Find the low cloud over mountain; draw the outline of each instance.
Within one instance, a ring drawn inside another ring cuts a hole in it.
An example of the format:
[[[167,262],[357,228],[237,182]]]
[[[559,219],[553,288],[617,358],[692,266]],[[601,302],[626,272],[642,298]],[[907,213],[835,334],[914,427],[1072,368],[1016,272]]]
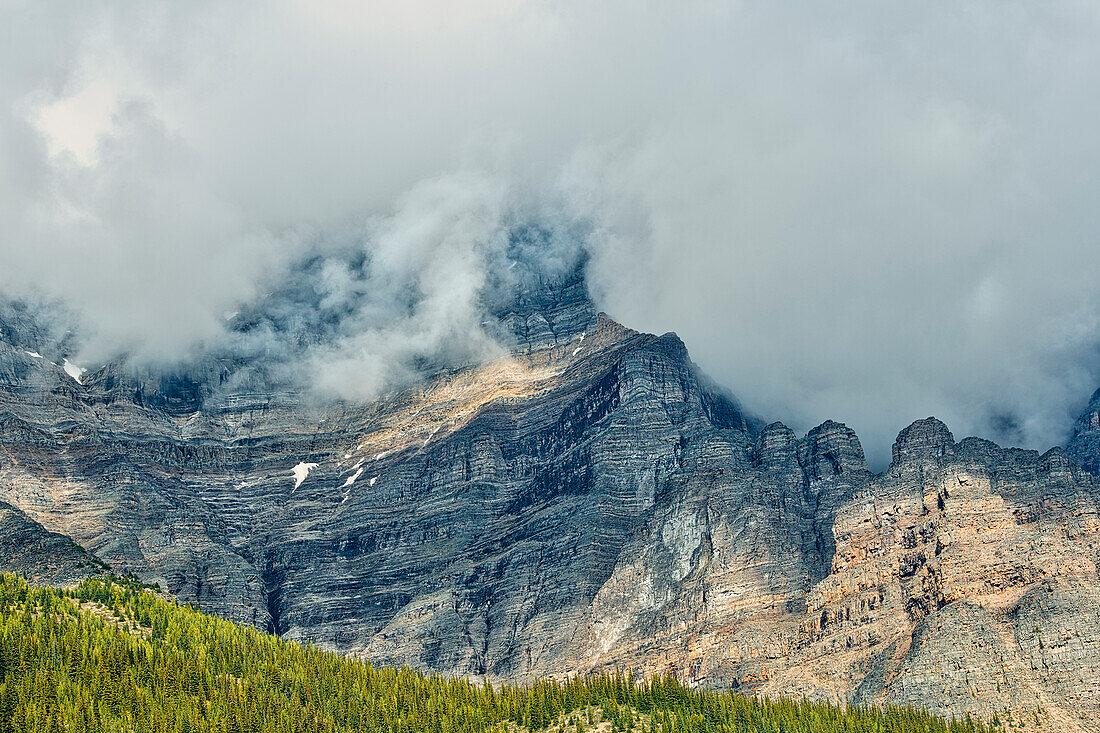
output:
[[[262,9],[249,3],[6,5],[0,25],[0,219],[4,220],[0,286],[6,298],[62,304],[78,317],[71,355],[88,364],[124,353],[165,366],[217,349],[304,374],[320,392],[363,398],[415,374],[424,361],[482,359],[500,347],[484,320],[493,300],[523,277],[551,276],[584,261],[595,304],[634,328],[681,333],[702,366],[757,411],[804,428],[832,416],[856,427],[879,465],[898,427],[933,412],[957,430],[1039,448],[1058,442],[1100,379],[1099,213],[1100,123],[1100,11],[1082,4],[859,3],[840,9],[809,3],[482,3],[458,16],[445,2],[398,3],[309,2]]]

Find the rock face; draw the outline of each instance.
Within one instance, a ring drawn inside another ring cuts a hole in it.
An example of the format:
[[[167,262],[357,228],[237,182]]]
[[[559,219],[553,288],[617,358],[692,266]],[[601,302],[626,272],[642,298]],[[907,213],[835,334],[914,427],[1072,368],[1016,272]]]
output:
[[[1080,465],[1088,471],[1094,474],[1100,474],[1100,390],[1096,391],[1093,395],[1085,412],[1077,421],[1074,427],[1073,436],[1066,447],[1067,453]]]
[[[67,586],[88,577],[106,572],[109,568],[106,564],[63,535],[49,532],[11,505],[0,502],[0,572],[17,573],[32,582],[57,586]]]
[[[941,712],[1026,716],[1058,730],[1086,730],[1100,714],[1100,487],[1060,449],[1040,455],[969,438],[957,443],[945,425],[929,417],[901,431],[887,472],[869,473],[858,438],[844,425],[829,421],[800,438],[779,422],[764,426],[699,375],[678,337],[638,334],[594,313],[576,276],[539,285],[496,314],[516,349],[498,362],[449,372],[368,405],[309,406],[255,389],[207,400],[202,378],[137,380],[113,366],[75,379],[58,364],[63,348],[36,357],[20,342],[0,343],[0,497],[49,531],[63,533],[109,562],[214,613],[380,662],[498,678],[562,675],[618,665],[642,673],[671,672],[695,684],[859,702],[919,704]]]
[[[1071,729],[1078,711],[1088,711],[1091,721],[1100,702],[1096,680],[1100,652],[1094,638],[1099,607],[1086,601],[1097,589],[1096,563],[1100,546],[1097,488],[1094,479],[1072,463],[1059,448],[1045,454],[1002,448],[972,437],[956,444],[944,425],[931,419],[917,422],[899,435],[889,471],[874,477],[842,507],[832,528],[837,545],[830,573],[809,595],[802,640],[804,665],[822,676],[862,678],[851,694],[856,701],[922,704],[936,710],[973,712],[987,717],[998,710],[1042,712],[1061,729]],[[1066,647],[1058,656],[1074,658],[1073,672],[1053,672],[1051,664],[1037,657],[1034,650],[1053,646]]]
[[[505,333],[514,342],[514,350],[526,353],[568,342],[596,325],[597,314],[588,296],[583,270],[584,263],[580,261],[575,268],[560,276],[530,278],[500,306],[491,310]]]

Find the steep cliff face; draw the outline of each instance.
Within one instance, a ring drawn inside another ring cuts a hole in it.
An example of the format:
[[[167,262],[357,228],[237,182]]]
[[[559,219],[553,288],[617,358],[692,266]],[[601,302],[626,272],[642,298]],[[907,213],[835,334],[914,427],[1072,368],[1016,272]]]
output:
[[[107,565],[66,536],[48,531],[11,505],[0,502],[0,572],[18,573],[30,582],[58,586],[66,586],[91,576],[99,575],[109,570]]]
[[[1096,391],[1093,395],[1084,413],[1075,423],[1072,437],[1066,447],[1067,454],[1086,470],[1094,474],[1100,474],[1100,390]]]
[[[187,377],[139,379],[116,366],[76,377],[63,366],[64,346],[0,342],[0,497],[46,529],[72,538],[122,572],[134,572],[208,611],[370,659],[449,672],[518,678],[621,666],[642,673],[669,671],[693,683],[852,701],[913,703],[945,712],[1026,715],[1062,729],[1085,729],[1100,712],[1098,482],[1057,449],[1041,455],[967,438],[960,443],[935,419],[917,421],[898,436],[889,470],[870,474],[858,439],[848,427],[829,421],[800,438],[782,424],[761,425],[699,375],[679,338],[636,333],[592,312],[577,274],[531,285],[518,300],[494,311],[516,348],[498,362],[450,371],[367,405],[310,406],[256,387],[232,394],[209,389],[221,366]]]
[[[914,704],[947,713],[1012,714],[1062,730],[1091,729],[1100,707],[1096,560],[1100,551],[1100,496],[1095,481],[1056,448],[1046,454],[1004,449],[974,438],[957,444],[943,423],[930,419],[916,422],[898,436],[891,468],[881,476],[867,473],[856,438],[845,427],[828,422],[800,441],[782,425],[770,425],[757,437],[750,466],[739,466],[725,476],[701,476],[674,491],[676,500],[654,512],[641,539],[628,549],[596,598],[578,666],[617,664],[648,672],[673,671],[705,685],[735,684],[758,692],[803,695],[861,702]]]
[[[1045,454],[1004,448],[971,437],[957,444],[943,424],[931,419],[916,423],[898,436],[890,470],[874,478],[840,510],[834,529],[837,545],[830,574],[810,595],[805,629],[806,654],[817,668],[834,675],[866,675],[854,690],[854,699],[879,702],[905,702],[990,715],[994,710],[1037,711],[1072,717],[1086,709],[1091,720],[1100,703],[1095,684],[1077,685],[1081,679],[1094,679],[1100,657],[1094,636],[1099,609],[1083,601],[1097,589],[1096,560],[1100,547],[1099,496],[1095,480],[1069,461],[1059,448]],[[1073,670],[1056,671],[1033,650],[1072,646]]]

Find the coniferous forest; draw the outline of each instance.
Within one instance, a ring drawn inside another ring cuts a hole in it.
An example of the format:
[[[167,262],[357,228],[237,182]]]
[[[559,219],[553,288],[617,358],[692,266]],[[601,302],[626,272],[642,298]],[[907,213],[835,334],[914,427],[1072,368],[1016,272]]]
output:
[[[129,580],[88,579],[71,591],[32,586],[12,574],[0,574],[0,733],[171,732],[260,733],[358,731],[385,733],[516,733],[541,730],[551,733],[696,733],[922,732],[981,733],[991,728],[975,720],[946,721],[919,710],[899,708],[847,707],[801,701],[759,699],[728,692],[693,691],[667,676],[639,682],[627,674],[603,674],[563,681],[547,680],[524,686],[479,684],[468,680],[424,675],[408,669],[383,668],[291,642],[178,605]]]

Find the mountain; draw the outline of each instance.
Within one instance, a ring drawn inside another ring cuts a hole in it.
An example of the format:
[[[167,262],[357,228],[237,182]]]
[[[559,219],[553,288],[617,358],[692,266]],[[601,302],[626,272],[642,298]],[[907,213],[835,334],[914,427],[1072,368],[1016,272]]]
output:
[[[315,404],[252,379],[248,389],[224,390],[236,365],[211,360],[184,375],[139,375],[117,363],[77,377],[64,369],[64,344],[26,341],[35,333],[0,324],[0,497],[49,531],[66,535],[121,572],[129,572],[210,613],[376,662],[497,679],[525,680],[617,668],[643,675],[671,674],[691,685],[846,702],[912,704],[943,714],[1012,715],[1062,730],[1095,730],[1100,706],[1100,483],[1059,448],[1041,455],[970,438],[956,442],[946,426],[929,417],[900,432],[888,470],[872,474],[853,430],[829,421],[800,437],[780,423],[763,424],[699,372],[677,336],[636,333],[592,309],[579,271],[537,282],[490,310],[512,352],[494,362],[434,370],[432,377],[367,404]],[[1086,443],[1077,440],[1070,452],[1088,467]]]
[[[89,577],[100,575],[109,570],[108,566],[64,535],[48,531],[38,523],[27,517],[25,513],[6,503],[0,502],[0,572],[17,572],[31,582],[57,586],[66,586]]]
[[[1097,390],[1093,395],[1084,413],[1075,423],[1072,436],[1066,447],[1067,453],[1080,465],[1093,474],[1100,474],[1100,390]]]
[[[452,733],[488,733],[492,731],[585,730],[651,733],[705,733],[711,730],[873,733],[985,733],[993,728],[968,719],[949,722],[913,708],[838,707],[824,703],[752,699],[729,692],[693,691],[667,676],[638,684],[628,674],[597,675],[565,681],[541,680],[531,685],[492,685],[419,674],[404,668],[382,668],[292,643],[171,603],[136,584],[108,579],[87,580],[68,592],[33,587],[9,574],[0,578],[0,733],[137,730],[214,732],[235,731],[433,731]]]

